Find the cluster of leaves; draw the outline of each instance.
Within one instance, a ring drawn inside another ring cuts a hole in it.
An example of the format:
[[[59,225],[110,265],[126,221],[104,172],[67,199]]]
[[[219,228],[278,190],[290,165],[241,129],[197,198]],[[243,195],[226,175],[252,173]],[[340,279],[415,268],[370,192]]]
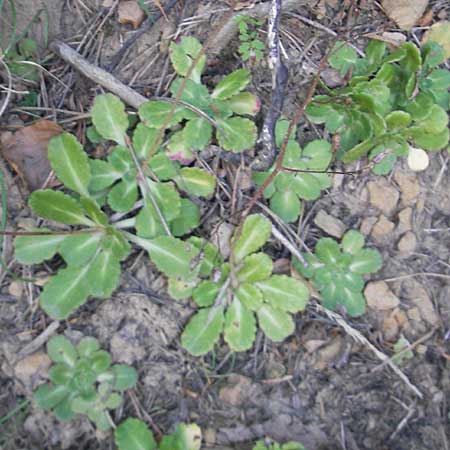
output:
[[[307,263],[306,267],[297,259],[293,260],[294,265],[304,277],[312,280],[314,287],[321,293],[323,306],[332,310],[336,310],[340,304],[345,308],[347,314],[353,317],[361,315],[365,312],[366,302],[362,292],[365,284],[362,275],[376,272],[382,267],[382,261],[380,253],[373,249],[364,248],[365,240],[362,234],[354,230],[350,230],[343,237],[341,244],[330,238],[322,238],[317,242],[314,253],[304,253],[303,255]]]
[[[28,80],[35,81],[38,79],[38,75],[37,66],[27,63],[36,61],[38,48],[36,41],[33,39],[24,37],[17,42],[15,46],[8,51],[5,56],[5,61],[8,66],[11,73]]]
[[[270,208],[284,221],[288,223],[297,220],[301,212],[301,200],[314,200],[320,197],[321,191],[331,186],[330,176],[325,172],[331,161],[332,157],[331,144],[325,140],[316,140],[309,142],[303,150],[293,137],[296,131],[295,127],[287,145],[283,161],[283,170],[277,173],[273,180],[264,191],[263,196],[270,199]],[[288,120],[278,120],[275,130],[276,144],[280,148],[284,141],[289,125]],[[257,172],[253,174],[253,179],[257,185],[262,185],[274,170],[275,166],[267,172]]]
[[[192,297],[200,309],[190,320],[181,337],[182,344],[192,355],[201,355],[210,351],[223,333],[224,339],[233,351],[246,351],[253,345],[256,335],[257,325],[256,316],[259,326],[266,336],[274,341],[281,341],[294,332],[295,325],[291,314],[295,313],[304,309],[309,298],[308,288],[300,281],[285,275],[272,275],[273,265],[271,257],[262,252],[258,252],[267,241],[271,233],[271,222],[262,215],[256,214],[248,217],[244,222],[241,230],[237,229],[232,240],[230,257],[227,263],[216,259],[208,278],[201,281],[192,291]]]
[[[257,38],[258,34],[257,27],[261,26],[263,22],[247,15],[241,14],[237,16],[233,19],[237,22],[239,31],[239,39],[241,43],[238,50],[243,60],[246,61],[250,59],[254,59],[258,60],[263,58],[264,54],[265,44]]]
[[[94,125],[101,136],[118,144],[112,151],[107,161],[91,160],[75,137],[67,133],[54,137],[49,144],[48,155],[51,165],[57,176],[67,189],[73,191],[72,195],[49,189],[35,191],[30,197],[29,204],[34,213],[48,220],[78,227],[77,231],[53,233],[44,229],[36,230],[35,235],[21,235],[16,238],[14,243],[17,260],[25,264],[36,264],[52,258],[57,252],[67,264],[44,287],[41,297],[41,307],[54,319],[65,319],[90,296],[109,297],[117,286],[121,271],[120,262],[127,257],[131,248],[129,240],[138,239],[152,255],[151,259],[164,260],[166,254],[171,252],[173,246],[183,246],[182,242],[173,237],[188,233],[199,224],[200,216],[199,207],[187,198],[182,198],[174,185],[190,195],[211,195],[215,188],[215,178],[201,168],[179,168],[178,163],[169,160],[164,153],[157,153],[145,165],[145,159],[155,139],[155,131],[140,124],[135,128],[131,142],[126,133],[129,124],[123,103],[115,96],[107,94],[97,97],[92,112]],[[126,214],[134,210],[139,195],[142,199],[137,214],[123,225],[118,222],[110,225],[108,215],[100,208],[108,206],[113,210]],[[137,236],[122,230],[123,226],[135,227]]]
[[[250,71],[243,69],[236,70],[222,79],[210,94],[206,85],[201,83],[201,75],[206,65],[206,58],[202,53],[202,47],[198,40],[193,37],[184,37],[179,44],[171,43],[169,51],[172,64],[179,77],[172,82],[170,89],[173,98],[148,101],[139,108],[139,116],[146,126],[158,129],[165,125],[172,131],[167,147],[167,153],[170,159],[179,161],[183,164],[189,164],[194,160],[196,151],[202,150],[212,141],[214,129],[217,142],[223,149],[238,153],[253,147],[256,140],[257,130],[253,121],[241,115],[255,116],[261,107],[258,98],[249,92],[242,92],[250,82]],[[175,111],[168,123],[166,123],[173,106],[173,102],[177,102]],[[197,61],[188,79],[186,77],[195,60]],[[177,96],[179,90],[184,87],[178,103]]]
[[[119,450],[200,450],[202,437],[200,428],[195,424],[178,424],[174,432],[164,436],[158,445],[150,429],[141,420],[133,418],[128,418],[117,427],[114,433],[115,442]]]
[[[388,51],[385,43],[373,39],[366,48],[364,58],[359,57],[354,49],[342,42],[337,43],[329,59],[329,64],[350,80],[346,86],[327,91],[326,95],[316,95],[307,109],[307,114],[312,123],[323,124],[331,134],[337,133],[340,138],[340,149],[337,155],[345,162],[351,162],[368,154],[370,159],[374,159],[374,173],[379,174],[387,174],[392,168],[398,156],[408,155],[410,146],[432,151],[436,151],[445,147],[449,141],[448,121],[450,74],[449,70],[437,68],[446,60],[441,46],[433,42],[426,43],[421,50],[411,42],[406,42],[394,51]]]
[[[91,337],[84,337],[76,347],[66,338],[60,334],[50,339],[47,345],[47,354],[55,364],[49,370],[50,383],[42,384],[34,394],[34,399],[39,407],[45,410],[52,410],[59,420],[69,420],[78,413],[87,415],[96,425],[100,430],[109,430],[112,422],[107,411],[116,408],[122,403],[122,392],[134,386],[137,380],[136,370],[130,366],[121,364],[111,365],[111,357],[109,353],[101,349],[97,340]]]

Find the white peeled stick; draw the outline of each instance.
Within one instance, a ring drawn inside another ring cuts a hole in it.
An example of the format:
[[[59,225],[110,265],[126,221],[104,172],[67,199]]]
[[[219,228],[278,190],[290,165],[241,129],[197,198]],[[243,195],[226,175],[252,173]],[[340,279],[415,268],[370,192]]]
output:
[[[429,164],[429,157],[426,151],[420,148],[410,147],[409,148],[409,153],[407,158],[407,162],[410,169],[417,172],[425,170]]]

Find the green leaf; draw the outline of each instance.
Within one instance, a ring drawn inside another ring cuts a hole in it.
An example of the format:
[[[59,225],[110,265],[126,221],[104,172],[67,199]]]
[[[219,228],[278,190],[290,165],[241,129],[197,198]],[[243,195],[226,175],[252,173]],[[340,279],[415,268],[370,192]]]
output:
[[[270,200],[270,209],[281,218],[284,222],[289,223],[293,222],[298,219],[301,209],[301,203],[298,198],[297,194],[290,189],[286,189],[284,190],[277,190],[273,195]]]
[[[51,367],[48,374],[50,379],[53,384],[59,385],[63,384],[67,386],[71,380],[74,374],[73,369],[64,363],[59,363],[61,364],[56,364]]]
[[[177,175],[176,162],[171,161],[165,153],[159,153],[152,157],[149,163],[149,167],[153,172],[161,181],[165,181],[171,179]]]
[[[204,281],[193,291],[192,296],[194,300],[198,306],[203,307],[212,306],[214,303],[220,290],[220,286],[216,283],[212,281]]]
[[[193,292],[193,290],[197,285],[199,283],[199,279],[194,277],[193,280],[187,281],[183,280],[179,280],[171,278],[168,279],[168,286],[167,291],[170,296],[171,297],[176,300],[182,300],[187,298],[191,296]]]
[[[245,351],[251,348],[256,336],[256,320],[253,313],[243,306],[236,296],[225,313],[224,336],[225,340],[233,351]]]
[[[365,239],[363,235],[359,232],[355,230],[350,230],[343,235],[342,244],[342,248],[344,252],[354,255],[358,253],[364,247]]]
[[[445,62],[445,56],[443,47],[435,42],[429,41],[431,42],[427,42],[423,45],[421,50],[423,63],[423,67],[427,69],[435,67]]]
[[[114,211],[121,212],[127,212],[132,209],[137,200],[138,196],[138,190],[136,180],[128,178],[124,178],[113,187],[109,193],[108,198],[108,203]]]
[[[98,132],[106,139],[112,140],[120,145],[126,146],[125,135],[129,125],[128,117],[125,111],[125,107],[121,100],[116,96],[112,94],[104,94],[96,96],[92,112],[92,120]]]
[[[320,197],[321,186],[317,177],[319,174],[297,173],[292,179],[291,187],[300,198],[307,200],[314,200]]]
[[[417,147],[427,150],[435,151],[440,150],[447,146],[449,142],[449,130],[450,129],[446,128],[441,132],[437,134],[433,134],[424,132],[422,128],[416,127],[409,128],[410,134],[414,141]]]
[[[428,116],[417,124],[422,129],[427,133],[432,134],[439,134],[447,128],[448,124],[448,115],[446,111],[441,107],[437,105],[433,105]]]
[[[124,260],[129,254],[131,250],[131,247],[129,243],[125,238],[121,231],[118,230],[113,227],[107,227],[107,235],[102,242],[102,246],[104,250],[111,250],[114,256],[120,261]]]
[[[80,341],[77,347],[78,353],[81,357],[89,357],[96,351],[100,349],[100,346],[98,340],[92,337],[87,336],[89,337],[83,337]]]
[[[239,282],[244,283],[252,283],[258,281],[265,280],[270,277],[273,267],[272,259],[268,255],[264,253],[257,253],[247,256],[243,261],[243,267],[239,271],[237,275]]]
[[[363,249],[356,253],[353,257],[353,259],[349,267],[350,271],[360,274],[374,273],[379,270],[382,266],[382,259],[380,254],[378,251],[371,249]]]
[[[368,154],[375,144],[373,139],[368,139],[355,146],[342,157],[342,162],[349,163],[357,160]]]
[[[161,236],[151,240],[147,240],[144,247],[149,253],[151,259],[158,269],[166,275],[172,278],[188,280],[192,273],[191,264],[192,258],[198,253],[198,249],[181,240],[167,236]]]
[[[196,237],[189,237],[188,242],[198,248],[202,253],[202,258],[201,258],[199,274],[204,277],[208,277],[211,273],[213,269],[222,265],[223,261],[222,257],[217,248],[213,245],[208,242],[204,239]]]
[[[134,418],[128,418],[118,426],[114,432],[114,437],[118,450],[156,450],[157,445],[152,433],[142,421]]]
[[[55,417],[61,421],[67,421],[72,419],[75,415],[75,414],[72,410],[70,404],[70,399],[68,398],[66,399],[65,399],[57,405],[56,406],[53,411]]]
[[[249,119],[238,117],[234,117],[226,119],[218,119],[217,121],[218,125],[217,136],[220,146],[227,150],[238,153],[253,147],[256,141],[257,131],[255,124]]]
[[[122,176],[134,169],[134,164],[132,156],[130,152],[126,147],[118,145],[119,146],[115,146],[108,158],[108,160],[113,167],[117,170],[120,171]]]
[[[385,118],[386,124],[389,130],[400,130],[409,126],[411,122],[412,118],[410,114],[404,111],[399,110],[390,112]]]
[[[384,57],[386,50],[386,44],[380,40],[371,39],[365,50],[366,56],[370,64],[375,64],[379,65]]]
[[[323,262],[327,264],[336,264],[340,255],[340,249],[338,243],[334,239],[328,238],[321,238],[317,243],[315,249],[315,253],[319,259]]]
[[[37,235],[35,236],[17,236],[14,240],[14,244],[15,256],[18,262],[24,264],[37,264],[52,258],[56,253],[60,245],[66,237],[65,235]],[[30,231],[42,232],[49,231],[48,229],[44,228],[37,230],[32,230]]]
[[[86,129],[86,135],[90,142],[95,145],[101,143],[103,139],[96,129],[94,125],[90,126]]]
[[[275,128],[275,134],[276,144],[279,148],[283,144],[284,140],[289,128],[289,121],[285,119],[281,119],[277,121]],[[294,126],[289,137],[289,141],[295,139],[296,131],[296,126]]]
[[[259,112],[261,107],[261,103],[258,97],[251,93],[247,92],[241,92],[231,97],[225,101],[226,106],[232,110],[235,114],[256,116],[255,115]]]
[[[52,409],[64,400],[68,396],[70,392],[65,385],[52,386],[52,387],[48,384],[43,384],[34,392],[33,397],[34,400],[39,407],[45,410],[49,410]]]
[[[332,153],[331,144],[325,140],[321,139],[319,140],[314,140],[308,143],[305,147],[301,153],[302,161],[306,162],[308,169],[313,170],[326,170],[331,162],[332,157]]]
[[[249,83],[251,78],[249,70],[245,69],[238,69],[225,77],[218,83],[212,94],[213,98],[221,100],[225,100],[242,91]]]
[[[202,46],[196,38],[192,37],[183,37],[180,44],[173,42],[170,44],[169,51],[171,61],[174,68],[177,73],[182,76],[186,76],[194,60],[199,54],[201,52]],[[206,61],[205,55],[202,55],[199,59],[190,77],[195,83],[200,83],[200,78],[204,68]]]
[[[137,374],[136,370],[132,367],[128,365],[122,364],[117,364],[112,366],[112,370],[114,375],[114,383],[113,388],[119,391],[123,391],[131,388],[135,386],[137,381]]]
[[[264,304],[258,311],[257,314],[260,328],[262,329],[265,335],[273,341],[280,342],[293,333],[295,329],[294,322],[291,315],[268,304]]]
[[[75,199],[61,192],[48,189],[44,190],[39,190],[32,193],[29,200],[29,204],[34,213],[46,219],[71,225],[91,225],[92,223],[85,215],[82,207]]]
[[[274,275],[266,281],[261,281],[254,284],[262,291],[264,299],[274,307],[281,310],[295,313],[305,308],[309,297],[309,290],[302,282],[286,275]]]
[[[411,115],[414,120],[419,120],[424,119],[430,114],[433,104],[433,99],[428,93],[420,92],[414,99],[407,104],[405,108],[407,112]]]
[[[149,156],[150,152],[154,146],[156,140],[160,130],[153,128],[146,127],[144,124],[140,123],[136,127],[133,136],[133,145],[136,155],[139,160],[144,160]],[[154,149],[155,154],[158,150],[159,146]]]
[[[334,46],[328,59],[329,64],[335,69],[339,70],[340,73],[343,77],[353,65],[356,63],[358,56],[355,50],[344,42],[338,41]]]
[[[48,158],[52,168],[55,172],[59,180],[68,188],[85,196],[88,196],[88,187],[91,177],[87,154],[84,151],[81,145],[74,136],[68,133],[63,133],[54,137],[49,141],[48,148]]]
[[[245,258],[248,255],[255,252],[263,246],[267,241],[271,233],[272,225],[270,221],[261,214],[253,214],[246,218],[243,224],[241,233],[236,241],[236,233],[233,239],[233,250],[235,261],[239,262]]]
[[[109,162],[101,160],[90,160],[89,162],[91,174],[89,189],[93,192],[97,192],[102,190],[112,185],[116,180],[120,179],[123,175],[123,173],[112,166]]]
[[[108,225],[108,218],[106,214],[102,211],[97,203],[94,199],[86,197],[81,197],[80,202],[89,218],[99,225]]]
[[[181,198],[180,208],[180,212],[178,217],[171,221],[170,225],[172,233],[175,237],[179,237],[184,235],[190,232],[196,228],[200,225],[200,209],[198,205],[187,199]]]
[[[98,253],[92,262],[88,277],[90,283],[92,287],[91,294],[101,298],[108,298],[117,287],[119,283],[121,271],[120,263],[117,258],[113,255],[112,251],[103,251]]]
[[[196,119],[189,120],[183,130],[183,135],[184,141],[187,147],[191,149],[200,150],[204,149],[210,142],[211,140],[213,129],[212,125],[204,118],[194,118]]]
[[[216,182],[215,177],[204,170],[200,168],[192,167],[181,168],[178,175],[174,179],[180,189],[192,195],[207,197],[213,194],[216,186]]]
[[[95,373],[100,374],[106,371],[111,365],[111,359],[112,361],[111,355],[107,352],[103,350],[99,350],[91,355],[90,360],[90,367]]]
[[[223,328],[224,318],[223,307],[222,306],[207,308],[201,310],[193,316],[186,327],[181,337],[182,346],[190,353],[194,356],[199,356],[207,353],[212,350],[216,341],[218,340]]]
[[[89,233],[68,235],[61,245],[59,252],[66,262],[67,264],[75,267],[79,267],[86,264],[93,256],[96,251],[103,236],[103,233],[96,232],[98,233]]]
[[[441,45],[444,51],[445,58],[450,58],[450,22],[446,21],[442,21],[434,24],[433,25],[427,37],[427,42],[431,41],[440,45]]]
[[[146,181],[160,210],[165,218],[165,219],[169,221],[179,217],[181,205],[180,196],[173,183],[154,182],[148,178]],[[142,190],[142,195],[146,198],[146,191]]]
[[[191,80],[187,80],[180,98],[183,101],[205,112],[211,113],[213,112],[210,107],[211,99],[207,87]],[[184,78],[177,78],[171,83],[170,90],[172,96],[176,98],[178,92],[184,82]],[[184,117],[185,118],[193,119],[198,117],[198,113],[187,109],[183,111]]]
[[[165,101],[150,101],[143,104],[139,107],[139,117],[146,126],[159,129],[164,125],[169,114],[173,107],[173,104]],[[167,126],[169,128],[179,123],[183,118],[183,114],[184,108],[179,107],[177,106],[173,115]]]
[[[52,318],[58,320],[66,319],[75,309],[85,303],[90,293],[90,286],[87,279],[87,275],[90,267],[91,266],[87,265],[83,267],[68,267],[64,269],[60,269],[57,275],[53,276],[45,285],[40,298],[40,304],[43,310]]]
[[[332,111],[333,107],[330,97],[325,95],[314,96],[311,103],[307,105],[306,109],[306,113],[308,118],[312,123],[316,124],[320,124],[324,123],[328,120],[329,116]]]
[[[366,303],[364,297],[360,291],[356,292],[351,290],[344,286],[342,290],[341,299],[340,303],[344,306],[348,315],[352,317],[357,317],[364,314],[366,307]]]
[[[56,335],[49,340],[47,344],[47,353],[49,357],[53,362],[58,363],[63,363],[70,367],[74,367],[78,357],[77,351],[74,345],[64,336],[60,335]]]
[[[154,206],[150,201],[147,201],[143,208],[141,209],[136,217],[136,222],[135,227],[137,231],[138,236],[145,238],[151,239],[156,237],[161,236],[166,234],[164,227]]]
[[[263,297],[261,291],[252,284],[248,283],[242,283],[239,287],[235,294],[235,295],[245,308],[254,311],[258,311],[261,306],[262,306],[263,302]]]

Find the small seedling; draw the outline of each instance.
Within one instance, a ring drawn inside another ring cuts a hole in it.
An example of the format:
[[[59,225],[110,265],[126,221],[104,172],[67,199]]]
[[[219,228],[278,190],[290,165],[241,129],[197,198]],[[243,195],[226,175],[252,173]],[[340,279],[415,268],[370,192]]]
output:
[[[133,387],[136,383],[137,377],[135,369],[130,366],[121,364],[111,365],[111,357],[109,353],[101,349],[97,340],[91,337],[82,338],[76,348],[65,336],[59,335],[50,339],[47,345],[47,354],[55,364],[49,370],[50,383],[42,384],[34,394],[34,399],[39,407],[45,410],[52,410],[56,417],[61,420],[69,420],[79,413],[87,415],[96,425],[100,430],[108,430],[112,423],[108,410],[117,408],[122,403],[122,392]]]
[[[306,450],[304,446],[297,442],[288,442],[284,444],[279,444],[270,440],[259,440],[253,448],[253,450]]]
[[[195,424],[178,424],[174,433],[164,436],[158,446],[155,440],[153,434],[141,420],[133,418],[128,418],[117,427],[114,433],[115,438],[115,442],[119,450],[200,450],[202,436],[200,428]]]
[[[346,162],[354,161],[366,155],[373,161],[373,171],[377,174],[386,174],[390,172],[398,156],[408,156],[408,162],[414,171],[427,166],[423,153],[417,153],[417,148],[429,151],[437,151],[446,147],[449,142],[448,115],[450,96],[450,71],[437,67],[446,60],[441,46],[433,42],[426,43],[421,50],[411,42],[406,42],[396,50],[389,52],[383,42],[371,40],[365,51],[365,58],[360,58],[353,48],[342,42],[337,43],[329,59],[330,65],[340,71],[341,75],[349,77],[348,85],[337,89],[326,89],[326,95],[316,95],[307,109],[307,114],[312,123],[323,124],[330,133],[339,135],[340,148],[336,156]]]
[[[269,238],[272,229],[271,222],[262,215],[256,214],[248,217],[244,222],[241,232],[237,231],[232,241],[231,254],[228,262],[216,262],[209,278],[200,282],[192,292],[192,297],[200,309],[191,319],[181,337],[182,344],[192,355],[202,355],[212,350],[222,333],[230,348],[235,351],[246,351],[253,345],[256,336],[257,324],[256,318],[261,329],[267,337],[274,341],[280,342],[294,332],[295,326],[292,314],[304,309],[309,298],[308,289],[302,282],[286,275],[272,275],[273,265],[271,257],[259,251]]]
[[[396,364],[400,365],[404,364],[407,360],[411,359],[415,356],[411,349],[406,350],[410,345],[409,341],[402,335],[394,345],[393,349],[395,354],[392,358],[392,362],[396,363]]]
[[[332,157],[331,144],[325,140],[315,140],[308,143],[303,150],[293,137],[288,142],[283,162],[283,168],[263,192],[264,197],[270,199],[270,208],[284,221],[288,223],[293,222],[298,219],[302,207],[301,200],[314,200],[320,197],[321,191],[331,186],[330,176],[325,172],[331,161]],[[282,146],[289,125],[287,120],[281,120],[277,122],[275,133],[277,147]],[[253,178],[257,185],[262,185],[275,168],[268,171],[254,173]],[[291,136],[295,136],[295,129],[294,129]]]
[[[170,56],[174,69],[180,77],[174,80],[170,89],[173,99],[154,100],[146,103],[139,108],[139,116],[145,125],[159,130],[166,122],[181,85],[185,86],[173,116],[167,125],[168,129],[172,131],[167,147],[167,153],[170,159],[179,161],[183,164],[190,164],[195,158],[195,152],[202,150],[211,142],[215,129],[215,137],[218,143],[223,149],[238,153],[253,147],[256,140],[257,130],[253,121],[241,115],[255,116],[260,109],[260,103],[257,97],[249,92],[242,92],[250,82],[250,72],[244,69],[240,69],[223,78],[211,93],[205,85],[201,83],[201,75],[204,69],[206,61],[205,56],[201,56],[187,81],[185,78],[193,62],[200,54],[202,47],[198,40],[192,37],[184,37],[179,44],[173,42],[170,46]]]
[[[303,255],[307,263],[306,268],[300,260],[294,259],[294,265],[304,277],[312,280],[314,286],[320,293],[322,297],[322,306],[335,311],[340,304],[351,317],[360,316],[365,312],[366,302],[362,292],[365,284],[362,275],[377,272],[382,266],[381,256],[377,250],[364,248],[365,240],[362,234],[354,230],[350,230],[343,237],[341,244],[330,238],[322,238],[317,242],[314,253],[307,253]]]
[[[241,43],[238,50],[243,60],[246,61],[250,59],[254,59],[258,60],[263,58],[264,54],[265,44],[261,40],[257,39],[258,33],[257,27],[261,26],[263,22],[247,15],[242,14],[235,17],[235,21],[237,22],[239,30],[239,39]]]

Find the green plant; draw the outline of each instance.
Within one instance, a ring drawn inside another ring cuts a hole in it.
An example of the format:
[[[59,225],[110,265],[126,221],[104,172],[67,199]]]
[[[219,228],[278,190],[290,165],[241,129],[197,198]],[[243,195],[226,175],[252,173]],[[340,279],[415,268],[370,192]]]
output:
[[[65,319],[90,296],[109,297],[118,284],[120,276],[120,262],[126,258],[131,250],[130,241],[144,246],[157,261],[157,266],[164,265],[166,259],[177,259],[180,253],[186,256],[186,265],[184,273],[179,264],[173,266],[181,271],[173,275],[181,277],[189,271],[189,252],[183,242],[173,237],[185,234],[198,225],[200,216],[199,207],[187,198],[183,198],[175,188],[174,182],[190,195],[198,194],[205,196],[212,194],[215,187],[215,179],[204,170],[197,168],[179,168],[179,164],[168,159],[164,153],[155,154],[146,165],[144,161],[155,138],[155,131],[138,123],[131,140],[127,137],[128,118],[119,99],[111,94],[96,97],[92,113],[94,125],[101,136],[117,143],[106,161],[90,159],[74,136],[64,133],[52,139],[49,144],[48,155],[52,167],[60,181],[69,189],[73,191],[72,195],[49,189],[36,191],[30,196],[29,205],[36,214],[48,220],[77,227],[71,231],[57,232],[41,229],[16,238],[14,244],[17,260],[25,264],[36,264],[52,258],[58,253],[67,264],[45,285],[41,295],[41,306],[52,318]],[[134,217],[109,223],[108,215],[101,209],[106,199],[110,208],[124,213],[137,212]],[[123,228],[136,228],[137,235],[125,232]]]
[[[91,337],[83,337],[76,348],[65,336],[59,335],[51,338],[47,345],[47,354],[55,364],[49,370],[50,383],[42,384],[34,394],[34,399],[38,406],[45,410],[52,410],[56,417],[61,420],[69,420],[78,413],[87,415],[96,425],[100,430],[108,430],[111,426],[112,421],[107,410],[116,409],[122,402],[122,392],[134,386],[137,380],[136,370],[130,366],[121,364],[111,365],[111,357],[109,353],[101,349],[97,340]]]
[[[265,44],[261,40],[257,39],[258,32],[257,27],[261,26],[263,22],[247,15],[241,14],[237,16],[233,19],[237,22],[239,30],[239,39],[241,43],[238,50],[243,60],[246,61],[252,58],[258,60],[263,58],[263,52],[265,48]]]
[[[284,221],[288,223],[297,220],[301,211],[301,200],[314,200],[320,197],[321,191],[331,186],[330,176],[325,172],[331,161],[332,157],[331,144],[325,140],[315,140],[308,143],[303,150],[293,137],[288,142],[283,161],[283,170],[277,173],[273,180],[264,191],[263,196],[270,199],[270,208]],[[283,143],[289,125],[287,120],[279,120],[275,128],[276,144],[279,148]],[[262,185],[274,170],[275,165],[271,170],[264,172],[257,172],[253,174],[253,179],[257,185]],[[295,129],[291,136],[295,136]]]
[[[190,320],[181,337],[182,344],[192,355],[202,355],[211,350],[222,333],[230,348],[235,351],[244,351],[250,349],[256,337],[256,316],[260,327],[266,336],[274,341],[281,341],[294,332],[295,325],[291,314],[305,309],[309,296],[309,291],[303,283],[287,275],[272,275],[273,264],[270,256],[258,251],[267,241],[271,233],[271,222],[262,215],[256,214],[249,216],[244,222],[241,230],[236,232],[232,240],[231,255],[227,262],[222,262],[216,257],[214,267],[209,266],[208,270],[211,274],[207,279],[203,280],[189,292],[200,309]]]
[[[128,418],[117,427],[114,433],[115,438],[115,442],[119,450],[199,450],[201,446],[201,439],[202,437],[200,428],[195,424],[178,424],[173,434],[164,436],[158,446],[155,440],[153,434],[141,420],[133,418]]]
[[[12,74],[34,81],[38,80],[38,72],[37,67],[27,63],[36,61],[38,48],[36,41],[33,39],[25,37],[21,39],[4,55],[6,64],[7,64]]]
[[[198,40],[192,37],[184,37],[179,44],[173,42],[170,46],[170,56],[172,64],[176,72],[180,77],[174,80],[170,88],[172,99],[153,100],[146,103],[139,108],[139,116],[145,125],[152,128],[159,129],[165,124],[172,131],[167,146],[167,153],[170,159],[179,161],[183,164],[189,164],[194,160],[196,151],[204,149],[212,140],[214,128],[216,141],[223,149],[238,153],[253,147],[256,141],[257,129],[253,121],[240,115],[255,115],[259,111],[260,103],[257,97],[249,92],[242,92],[250,81],[250,71],[243,69],[236,70],[222,79],[210,94],[207,87],[201,83],[201,75],[204,69],[206,61],[205,55],[199,57],[202,47]],[[199,58],[194,69],[186,81],[185,77],[197,56]],[[176,110],[168,123],[166,123],[174,102],[177,102]],[[176,99],[178,92],[183,85],[184,89],[179,100]]]
[[[373,172],[377,174],[387,174],[392,168],[398,156],[408,156],[411,146],[430,151],[437,151],[447,146],[449,141],[448,116],[449,103],[450,71],[437,67],[446,60],[442,47],[434,42],[427,42],[421,50],[411,42],[406,42],[395,51],[388,51],[385,43],[372,39],[366,49],[364,58],[360,58],[354,50],[343,42],[337,43],[329,59],[330,65],[340,71],[341,75],[351,75],[347,86],[330,90],[324,86],[327,94],[314,96],[312,103],[307,107],[307,116],[313,123],[324,124],[330,133],[339,135],[340,147],[336,156],[346,162],[354,161],[366,155],[374,162]]]
[[[377,250],[364,248],[365,240],[362,234],[354,230],[350,230],[343,237],[341,244],[330,238],[320,238],[316,244],[314,253],[304,253],[303,255],[307,263],[306,267],[297,259],[293,260],[294,265],[304,277],[311,279],[314,286],[321,294],[323,306],[335,311],[340,304],[344,307],[348,315],[355,317],[364,313],[366,304],[362,291],[365,285],[362,275],[377,272],[382,266],[381,256]]]
[[[267,442],[264,440],[259,440],[253,448],[253,450],[306,450],[304,446],[301,444],[297,442],[288,442],[284,444],[281,445],[275,442],[271,441]]]

